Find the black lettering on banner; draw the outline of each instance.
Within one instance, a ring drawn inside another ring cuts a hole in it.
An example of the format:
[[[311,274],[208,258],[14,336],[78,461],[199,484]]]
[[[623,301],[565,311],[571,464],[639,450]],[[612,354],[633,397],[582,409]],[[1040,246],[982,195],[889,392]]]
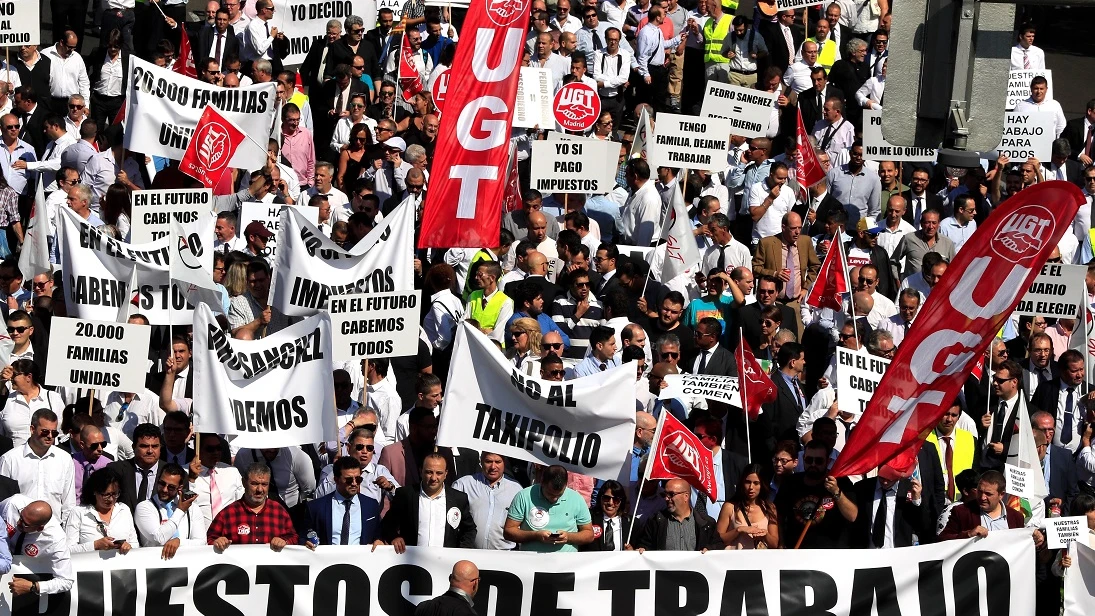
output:
[[[721,603],[721,613],[728,614],[741,614],[743,606],[746,616],[768,616],[767,603],[763,582],[763,572],[759,570],[735,571],[728,571],[724,579]]]
[[[160,616],[184,616],[184,604],[171,603],[172,590],[177,587],[182,588],[188,586],[188,569],[173,567],[158,569],[146,569],[145,613]]]
[[[559,594],[563,592],[570,592],[574,591],[575,573],[554,573],[536,572],[534,575],[531,602],[530,616],[570,616],[573,611],[566,609],[558,609]]]
[[[123,570],[114,570],[110,572],[112,607],[114,614],[135,614],[137,601],[137,574],[135,570],[125,569]],[[80,593],[81,601],[84,593]]]
[[[897,590],[892,568],[888,567],[858,569],[854,571],[851,602],[848,616],[871,616],[875,614],[879,616],[902,616],[897,598]],[[877,602],[877,612],[873,609]]]
[[[980,596],[984,594],[987,606],[987,613],[997,616],[1010,616],[1011,580],[1009,566],[1006,559],[996,553],[981,551],[962,555],[954,565],[952,573],[955,597],[954,614],[977,614],[980,608]],[[983,570],[985,575],[985,587],[981,588],[979,581],[979,570]]]
[[[244,569],[235,565],[225,564],[215,564],[203,568],[196,576],[192,595],[195,608],[204,616],[244,616],[243,612],[227,601],[218,593],[219,584],[224,581],[224,595],[247,595],[250,590],[250,582],[248,574]]]
[[[105,575],[100,571],[81,571],[76,574],[77,585],[80,590],[77,602],[77,616],[101,616],[105,613],[103,581]]]
[[[266,616],[293,616],[295,603],[295,586],[307,586],[310,577],[308,565],[257,565],[256,570],[256,584],[266,585],[270,587]]]
[[[512,606],[521,606],[523,598],[523,587],[521,578],[517,575],[508,571],[488,570],[480,570],[479,590],[476,595],[482,598],[476,606],[481,614],[485,616],[489,608],[488,597],[495,596],[495,614],[505,613],[503,607]]]
[[[366,572],[360,568],[349,564],[336,564],[325,568],[319,573],[313,587],[312,600],[312,615],[338,614],[338,593],[340,585],[344,586],[345,601],[341,614],[351,614],[350,606],[370,606],[370,595],[371,587],[370,580]]]
[[[838,595],[836,581],[824,571],[810,570],[794,570],[780,572],[780,613],[801,616],[831,616],[831,610],[836,606]],[[811,589],[813,596],[812,603],[807,604],[807,588]],[[976,613],[976,606],[972,613]]]
[[[363,293],[391,292],[395,290],[392,265],[381,269],[376,269],[355,281],[341,285],[329,285],[321,283],[299,276],[294,276],[290,300],[291,305],[320,310],[325,307],[330,296]]]
[[[706,612],[710,601],[709,588],[707,581],[703,574],[697,571],[670,570],[655,572],[654,613],[659,614],[673,614],[677,616],[697,616]],[[685,604],[680,605],[681,588],[685,590]]]
[[[408,584],[407,595],[430,595],[434,593],[432,576],[428,571],[421,567],[414,565],[395,565],[384,571],[378,583],[378,602],[383,613],[390,614],[413,614],[416,607],[404,598],[402,588],[404,582]]]
[[[636,610],[636,591],[642,589],[649,589],[650,583],[650,570],[632,570],[628,571],[603,571],[599,578],[598,590],[611,592],[611,604],[610,615],[634,614]]]
[[[240,400],[230,399],[229,403],[238,430],[250,433],[263,433],[288,430],[294,428],[302,428],[308,426],[308,417],[304,407],[306,401],[303,396],[298,395],[290,399],[270,400]]]

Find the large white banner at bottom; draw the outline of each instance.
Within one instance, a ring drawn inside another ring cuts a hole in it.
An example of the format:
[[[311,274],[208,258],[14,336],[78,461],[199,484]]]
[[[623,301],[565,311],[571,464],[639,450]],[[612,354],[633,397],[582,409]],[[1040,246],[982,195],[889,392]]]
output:
[[[823,615],[843,616],[881,614],[1029,616],[1034,613],[1034,545],[1027,530],[996,531],[984,539],[958,540],[918,547],[883,550],[671,552],[605,552],[553,555],[504,551],[410,548],[401,556],[386,546],[371,552],[369,546],[321,547],[315,553],[293,545],[276,554],[266,546],[231,546],[221,555],[206,547],[180,549],[172,560],[161,560],[159,548],[135,549],[123,557],[115,551],[73,554],[76,583],[67,595],[50,597],[50,613],[94,616],[120,614],[190,616],[342,615],[357,614],[412,616],[418,603],[446,591],[452,565],[463,558],[474,562],[481,572],[475,611],[486,616],[527,616],[557,614],[617,616],[710,615],[734,616]],[[4,607],[12,605],[6,578],[2,582]]]
[[[1095,613],[1095,549],[1088,547],[1088,541],[1091,537],[1085,536],[1084,540],[1073,542],[1068,549],[1072,560],[1072,565],[1066,572],[1064,583],[1064,616],[1089,616]]]

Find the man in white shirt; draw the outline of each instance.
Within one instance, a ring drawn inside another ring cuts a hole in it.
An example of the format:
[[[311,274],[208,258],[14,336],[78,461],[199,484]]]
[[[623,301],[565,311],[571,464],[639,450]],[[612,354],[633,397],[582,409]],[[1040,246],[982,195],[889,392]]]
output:
[[[556,7],[556,15],[550,20],[549,25],[565,33],[577,33],[582,26],[582,21],[578,18],[571,14],[571,4],[570,0],[558,0]]]
[[[1048,113],[1054,115],[1054,138],[1060,137],[1066,126],[1066,120],[1060,103],[1055,100],[1047,98],[1048,88],[1048,82],[1044,76],[1038,75],[1031,80],[1031,97],[1017,103],[1015,109],[1015,113]]]
[[[570,73],[570,61],[552,52],[553,38],[551,32],[542,32],[537,35],[534,49],[535,54],[529,63],[529,67],[547,68],[551,72],[553,84],[553,92],[559,89],[565,76]]]
[[[233,212],[227,211],[218,214],[218,219],[215,225],[214,231],[215,237],[214,250],[218,252],[222,252],[226,253],[234,251],[242,251],[246,249],[246,240],[236,234],[236,227],[237,223],[236,216]]]
[[[629,244],[637,246],[650,246],[660,228],[661,216],[661,198],[654,184],[650,179],[650,167],[644,159],[636,158],[627,162],[625,176],[630,194],[621,212],[624,234]]]
[[[604,49],[593,51],[591,69],[602,103],[602,110],[612,113],[614,121],[619,122],[623,104],[623,85],[629,82],[631,67],[630,47],[621,47],[622,32],[614,27],[604,30]]]
[[[903,218],[907,205],[904,197],[897,195],[892,195],[888,202],[882,220],[884,224],[879,227],[879,234],[877,238],[877,243],[886,250],[888,255],[892,255],[902,237],[907,234],[915,231],[912,225]],[[899,268],[904,269],[903,261]]]
[[[2,148],[0,148],[0,168],[7,183],[11,188],[21,195],[29,195],[31,191],[27,179],[26,165],[17,168],[14,163],[18,161],[31,162],[35,161],[37,157],[32,146],[18,137],[20,130],[20,124],[18,118],[13,114],[0,115],[0,128],[2,128]]]
[[[30,172],[40,174],[41,179],[45,184],[45,189],[47,193],[58,189],[55,176],[61,165],[61,155],[68,146],[74,144],[77,140],[65,130],[65,124],[56,116],[51,115],[46,118],[44,124],[45,132],[50,140],[46,147],[42,160],[38,161],[17,160],[12,164],[15,169],[24,169]]]
[[[1045,55],[1043,50],[1033,44],[1035,39],[1036,29],[1033,25],[1027,25],[1022,28],[1019,34],[1017,44],[1012,47],[1011,54],[1010,70],[1045,70]]]
[[[818,52],[818,46],[817,42],[806,40],[801,47],[802,58],[792,63],[784,73],[783,80],[784,85],[791,88],[798,94],[814,86],[811,77],[811,71],[817,62]]]
[[[401,399],[394,383],[389,377],[390,362],[385,358],[376,358],[362,364],[367,364],[367,371],[365,375],[367,382],[367,398],[366,405],[377,412],[380,429],[386,437],[385,446],[394,443],[397,430],[397,422],[402,411]]]
[[[50,107],[61,116],[67,112],[68,98],[79,93],[85,100],[90,100],[90,82],[84,61],[76,51],[79,45],[78,38],[74,32],[66,31],[63,37],[55,45],[42,50],[41,54],[50,60]]]
[[[67,535],[60,522],[62,516],[48,503],[42,500],[34,500],[22,494],[16,494],[4,501],[0,512],[7,527],[13,531],[5,533],[8,551],[19,559],[12,567],[13,577],[9,583],[14,600],[8,608],[9,613],[37,613],[41,595],[47,595],[67,593],[72,587],[75,577],[71,564]],[[53,577],[47,580],[33,581],[26,576],[47,573]]]
[[[708,272],[717,269],[728,274],[738,267],[751,267],[752,258],[748,247],[736,240],[731,233],[731,222],[727,216],[721,213],[716,213],[711,215],[707,225],[708,232],[713,244],[707,249],[702,258],[702,272]]]
[[[792,210],[796,201],[793,190],[786,185],[789,175],[787,164],[780,162],[773,162],[770,168],[768,177],[762,182],[756,182],[750,190],[748,201],[749,212],[754,224],[752,236],[754,243],[765,237],[774,236],[782,231],[782,217]]]
[[[836,160],[843,151],[851,147],[855,139],[855,128],[844,116],[844,104],[838,97],[831,97],[825,101],[822,114],[823,118],[813,127],[813,135],[818,144],[817,149],[829,153],[831,159]]]
[[[976,214],[976,204],[967,193],[956,197],[954,204],[954,215],[946,218],[940,223],[939,233],[949,238],[955,245],[956,254],[977,229],[977,224],[974,218]]]
[[[249,24],[252,19],[242,11],[242,7],[246,0],[225,0],[223,5],[229,12],[229,24],[233,29],[237,37],[244,37],[248,29]],[[242,47],[243,42],[242,39],[240,42]]]
[[[170,560],[181,545],[193,546],[207,545],[206,531],[208,526],[204,513],[194,506],[198,494],[187,490],[186,471],[174,462],[161,465],[152,498],[139,502],[134,511],[134,521],[142,547],[162,546],[161,559]]]
[[[70,455],[54,445],[58,432],[58,416],[50,409],[38,409],[31,417],[31,435],[23,446],[13,448],[0,457],[0,474],[19,481],[20,493],[32,499],[45,501],[56,511],[64,511],[76,506],[74,472],[74,465]]]
[[[343,220],[348,220],[350,214],[349,201],[345,193],[334,187],[332,183],[335,172],[334,164],[324,161],[317,161],[314,174],[314,185],[305,191],[308,198],[318,194],[326,197],[332,209],[332,222]]]
[[[346,444],[346,455],[354,457],[359,463],[363,480],[360,493],[374,499],[383,506],[385,497],[389,498],[400,485],[385,466],[379,464],[376,459],[375,432],[367,428],[357,428],[350,434]],[[335,475],[333,464],[328,464],[321,471],[321,476],[315,494],[315,498],[320,498],[335,491],[337,479]]]
[[[241,59],[248,60],[266,59],[271,61],[273,73],[281,72],[281,60],[277,56],[273,48],[275,39],[284,40],[286,35],[276,27],[270,25],[275,10],[272,0],[259,0],[255,5],[256,11],[256,17],[247,25],[246,34],[241,50]]]
[[[877,329],[888,332],[892,335],[894,344],[899,346],[912,326],[921,304],[920,292],[911,288],[904,288],[898,295],[898,313],[884,320]]]

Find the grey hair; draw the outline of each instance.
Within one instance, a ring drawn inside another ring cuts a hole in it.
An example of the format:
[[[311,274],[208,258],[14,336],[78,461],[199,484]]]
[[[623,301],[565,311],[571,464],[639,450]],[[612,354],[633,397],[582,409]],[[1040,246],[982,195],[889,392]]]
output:
[[[893,336],[889,331],[881,330],[874,330],[869,336],[866,345],[869,353],[876,354],[880,351],[880,346],[882,341],[889,340],[892,344],[893,340]]]
[[[253,72],[261,72],[272,75],[272,66],[270,61],[265,59],[259,59],[254,61],[253,66]]]
[[[668,333],[661,337],[657,340],[656,347],[659,348],[663,345],[668,344],[677,346],[679,349],[680,345],[680,340],[678,336],[674,334]]]
[[[330,19],[326,25],[326,29],[331,29],[332,27],[337,28],[340,32],[342,29],[342,24],[336,19]]]
[[[846,55],[852,55],[861,48],[865,48],[869,45],[863,39],[857,38],[852,38],[846,43],[845,47],[845,51]]]
[[[425,158],[426,154],[424,147],[418,144],[412,144],[407,147],[404,155],[404,159],[411,163],[415,163]]]
[[[344,27],[347,32],[351,30],[353,26],[364,26],[363,20],[360,16],[354,15],[350,15],[345,19],[344,23]]]
[[[88,201],[90,204],[92,197],[92,193],[90,188],[86,185],[82,184],[78,184],[78,185],[74,187],[74,192],[79,200]]]

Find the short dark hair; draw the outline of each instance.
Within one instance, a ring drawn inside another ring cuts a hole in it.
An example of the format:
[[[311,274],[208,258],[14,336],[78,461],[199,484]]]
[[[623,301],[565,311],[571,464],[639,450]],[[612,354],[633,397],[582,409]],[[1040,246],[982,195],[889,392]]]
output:
[[[994,470],[986,470],[979,478],[978,484],[986,484],[993,485],[1001,492],[1006,491],[1006,481],[1003,474],[1001,472]]]
[[[132,440],[135,445],[141,438],[154,438],[162,443],[162,435],[159,427],[151,423],[143,423],[135,427]]]
[[[557,491],[567,488],[568,475],[566,469],[559,465],[551,465],[543,470],[539,484],[548,486]]]
[[[89,506],[95,504],[95,496],[104,492],[112,485],[118,485],[120,489],[120,477],[115,471],[109,468],[102,468],[93,472],[83,484],[81,493],[80,504]]]
[[[605,343],[610,339],[614,338],[615,334],[615,330],[613,328],[606,326],[596,326],[591,332],[589,338],[589,344],[590,348],[594,348],[599,344]]]
[[[782,368],[789,364],[790,361],[799,357],[805,351],[802,345],[793,341],[787,341],[782,344],[777,355],[777,365]]]
[[[168,462],[160,466],[157,480],[161,479],[165,476],[173,476],[186,477],[187,475],[186,471],[178,464],[174,462]]]
[[[358,460],[351,456],[343,456],[334,462],[333,467],[333,475],[337,478],[341,478],[343,472],[350,469],[360,470],[360,466]]]

